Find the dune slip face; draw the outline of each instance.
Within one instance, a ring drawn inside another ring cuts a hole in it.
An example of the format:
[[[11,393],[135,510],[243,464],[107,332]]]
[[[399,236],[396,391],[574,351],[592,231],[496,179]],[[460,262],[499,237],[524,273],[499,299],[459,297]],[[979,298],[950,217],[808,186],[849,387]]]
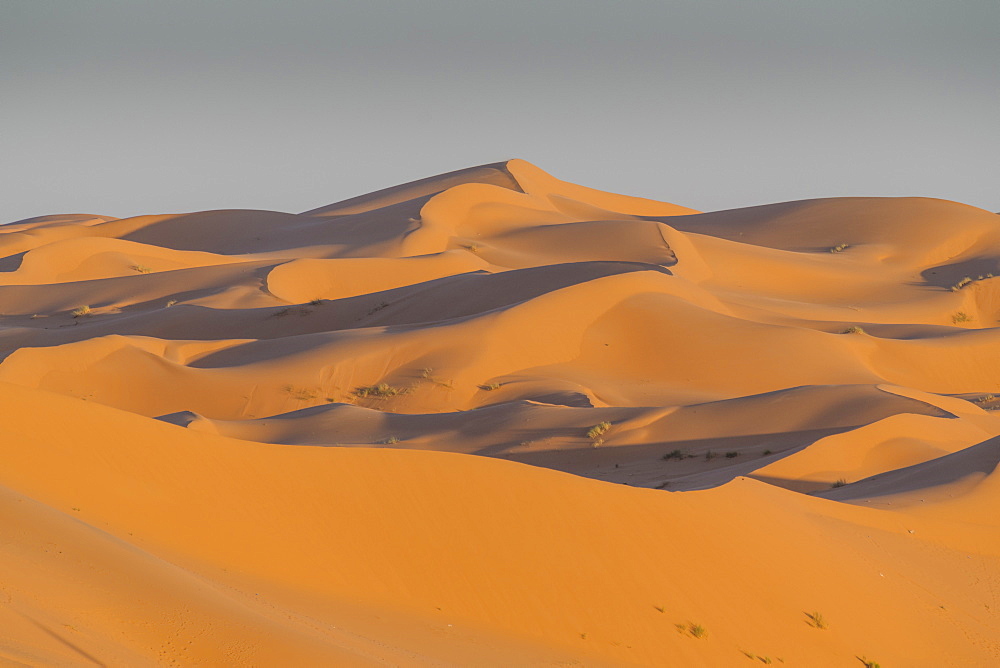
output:
[[[520,159],[432,177],[298,214],[235,210],[118,219],[93,215],[46,216],[0,226],[0,536],[0,662],[5,665],[514,666],[1000,666],[1000,215],[953,202],[920,198],[832,198],[709,212],[565,183]]]

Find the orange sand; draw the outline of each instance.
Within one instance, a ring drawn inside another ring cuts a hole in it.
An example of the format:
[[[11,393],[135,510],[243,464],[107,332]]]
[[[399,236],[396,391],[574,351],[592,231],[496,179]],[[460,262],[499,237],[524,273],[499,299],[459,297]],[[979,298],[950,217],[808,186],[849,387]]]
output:
[[[526,162],[515,160],[434,177],[301,214],[241,210],[138,217],[47,216],[0,227],[0,401],[6,410],[0,426],[0,661],[3,665],[522,666],[735,666],[766,662],[795,666],[973,666],[1000,664],[1000,411],[1000,300],[1000,215],[941,200],[862,198],[815,200],[708,213],[563,183]]]

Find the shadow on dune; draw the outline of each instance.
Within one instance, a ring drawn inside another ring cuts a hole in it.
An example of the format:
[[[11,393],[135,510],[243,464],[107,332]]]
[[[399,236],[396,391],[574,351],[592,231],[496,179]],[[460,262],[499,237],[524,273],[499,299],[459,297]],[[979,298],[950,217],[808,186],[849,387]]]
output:
[[[846,485],[814,494],[832,500],[852,502],[891,495],[902,494],[952,484],[972,474],[992,474],[1000,463],[1000,435],[956,452],[912,466],[883,473]]]

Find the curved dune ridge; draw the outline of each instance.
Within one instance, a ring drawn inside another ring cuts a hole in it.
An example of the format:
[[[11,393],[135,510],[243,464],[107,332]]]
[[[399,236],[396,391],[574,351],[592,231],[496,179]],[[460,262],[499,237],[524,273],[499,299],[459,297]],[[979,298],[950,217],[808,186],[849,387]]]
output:
[[[1000,664],[1000,220],[1000,215],[952,202],[919,198],[842,198],[783,203],[710,213],[562,182],[523,160],[514,160],[433,177],[298,214],[234,210],[127,218],[81,215],[44,216],[0,227],[0,397],[2,401],[0,489],[0,662],[11,665],[426,665],[732,666],[770,663],[797,666],[963,666]]]

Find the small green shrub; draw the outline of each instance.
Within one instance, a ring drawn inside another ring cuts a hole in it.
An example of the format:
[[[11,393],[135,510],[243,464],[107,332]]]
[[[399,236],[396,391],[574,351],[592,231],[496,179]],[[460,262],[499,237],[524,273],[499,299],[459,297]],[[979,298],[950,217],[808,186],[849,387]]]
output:
[[[867,668],[881,668],[879,663],[875,661],[866,659],[866,657],[858,656],[857,659]]]
[[[700,639],[707,635],[707,630],[701,625],[691,623],[693,624],[689,624],[688,631],[692,637]]]
[[[680,449],[676,449],[664,455],[661,459],[666,460],[676,459],[680,460],[685,458],[684,453]]]
[[[965,287],[973,282],[973,278],[966,276],[961,279],[955,284],[951,287],[951,291],[958,291]]]
[[[77,308],[70,312],[74,318],[78,318],[92,315],[92,310],[89,305],[85,305]]]
[[[865,330],[859,326],[852,326],[842,331],[843,334],[864,334]]]
[[[609,421],[604,421],[591,427],[587,432],[587,437],[593,440],[597,440],[602,436],[609,431],[612,425]]]
[[[369,397],[384,398],[405,394],[408,391],[404,388],[395,387],[383,382],[375,385],[357,387],[353,392],[354,396],[365,398]]]
[[[952,316],[952,320],[954,324],[971,321],[973,319],[964,312],[958,312]]]

